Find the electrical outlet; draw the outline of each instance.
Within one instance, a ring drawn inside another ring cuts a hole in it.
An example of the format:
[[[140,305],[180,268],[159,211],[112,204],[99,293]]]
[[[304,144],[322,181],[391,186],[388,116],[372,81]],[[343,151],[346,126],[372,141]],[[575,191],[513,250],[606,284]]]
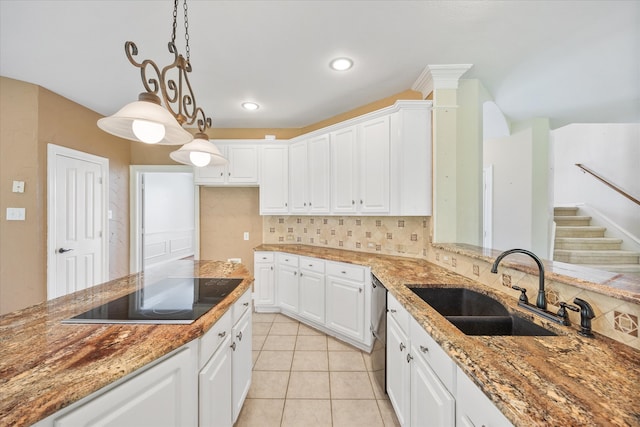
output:
[[[244,232],[244,240],[247,241],[249,240],[249,232]]]
[[[12,192],[15,193],[24,193],[25,186],[25,182],[23,181],[13,181]]]
[[[6,220],[11,221],[24,221],[26,216],[26,209],[24,208],[7,208],[6,211]]]

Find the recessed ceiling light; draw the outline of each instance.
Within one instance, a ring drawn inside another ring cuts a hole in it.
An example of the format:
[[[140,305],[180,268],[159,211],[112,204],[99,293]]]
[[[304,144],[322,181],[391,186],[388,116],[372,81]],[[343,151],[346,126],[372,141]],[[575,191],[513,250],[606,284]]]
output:
[[[240,105],[246,110],[251,111],[257,110],[259,107],[260,106],[256,103],[252,102],[244,102]]]
[[[349,69],[353,66],[353,62],[354,61],[349,58],[344,57],[340,58],[336,58],[330,62],[330,66],[333,70],[340,71],[344,71]]]

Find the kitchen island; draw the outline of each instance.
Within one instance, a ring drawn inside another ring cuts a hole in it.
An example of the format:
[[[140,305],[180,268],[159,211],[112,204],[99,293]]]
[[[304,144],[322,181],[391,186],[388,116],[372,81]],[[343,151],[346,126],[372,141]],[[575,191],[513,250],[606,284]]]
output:
[[[0,426],[26,426],[41,420],[144,367],[205,334],[251,286],[253,278],[244,265],[212,261],[178,261],[166,267],[131,275],[15,312],[0,317]],[[63,324],[61,321],[152,284],[167,276],[180,277],[234,277],[243,279],[236,289],[213,308],[191,324],[181,325],[137,324]]]
[[[271,251],[368,266],[393,296],[513,425],[520,426],[609,426],[640,426],[640,410],[637,404],[637,397],[640,392],[640,351],[598,334],[593,338],[586,338],[577,334],[577,326],[562,326],[543,321],[522,311],[517,305],[517,299],[513,297],[424,260],[293,244],[264,244],[255,249],[262,252]],[[558,336],[470,336],[463,333],[410,290],[407,284],[425,287],[437,285],[463,287],[492,295],[511,310],[522,313],[545,328],[554,331]]]

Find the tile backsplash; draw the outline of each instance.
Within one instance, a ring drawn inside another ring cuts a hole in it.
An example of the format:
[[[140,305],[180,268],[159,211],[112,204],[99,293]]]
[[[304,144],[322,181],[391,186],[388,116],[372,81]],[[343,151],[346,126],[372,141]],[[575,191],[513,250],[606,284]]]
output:
[[[363,217],[346,216],[342,217],[334,216],[329,217],[317,216],[264,216],[263,221],[263,242],[269,244],[302,244],[323,247],[419,258],[426,257],[429,245],[430,217]]]

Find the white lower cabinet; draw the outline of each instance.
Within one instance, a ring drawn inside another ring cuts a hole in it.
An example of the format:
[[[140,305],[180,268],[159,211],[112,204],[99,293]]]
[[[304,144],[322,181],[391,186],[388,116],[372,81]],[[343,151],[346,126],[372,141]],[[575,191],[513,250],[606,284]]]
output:
[[[83,426],[142,427],[149,426],[196,426],[198,422],[197,417],[198,398],[196,380],[198,348],[197,340],[178,349],[169,357],[146,369],[123,382],[77,406],[40,421],[36,426],[54,426],[58,427]]]
[[[407,357],[409,353],[408,340],[406,333],[400,327],[392,316],[388,314],[387,321],[386,364],[387,362],[386,375],[387,393],[394,409],[400,425],[405,426],[409,426],[410,412],[410,366],[407,362]]]
[[[199,374],[199,424],[201,427],[210,426],[231,426],[233,423],[232,408],[232,396],[229,392],[232,382],[232,356],[229,350],[231,338],[227,332],[220,348],[211,358]]]
[[[278,304],[280,308],[286,312],[293,313],[298,313],[299,300],[298,269],[298,257],[293,255],[285,254],[278,254],[277,276],[277,286]]]
[[[512,425],[489,399],[465,374],[453,361],[442,348],[390,293],[388,294],[387,335],[387,392],[399,422],[402,426],[475,427],[499,427]]]
[[[251,383],[252,359],[252,323],[251,310],[247,310],[238,321],[232,330],[232,342],[231,346],[232,350],[232,403],[233,423],[237,420],[241,409],[249,390]]]
[[[254,274],[255,278],[254,285],[254,302],[256,311],[269,311],[277,307],[275,293],[275,265],[273,252],[256,252],[254,256]]]
[[[468,377],[463,371],[458,368],[456,386],[457,412],[456,410],[457,425],[461,427],[495,427],[512,426],[512,424],[477,386]]]
[[[364,285],[362,282],[358,282],[333,276],[326,276],[327,289],[326,322],[327,327],[349,337],[362,342],[365,338],[364,315],[365,304]]]
[[[299,285],[299,315],[304,318],[318,324],[325,324],[325,288],[324,261],[310,258],[302,257],[300,260]]]

